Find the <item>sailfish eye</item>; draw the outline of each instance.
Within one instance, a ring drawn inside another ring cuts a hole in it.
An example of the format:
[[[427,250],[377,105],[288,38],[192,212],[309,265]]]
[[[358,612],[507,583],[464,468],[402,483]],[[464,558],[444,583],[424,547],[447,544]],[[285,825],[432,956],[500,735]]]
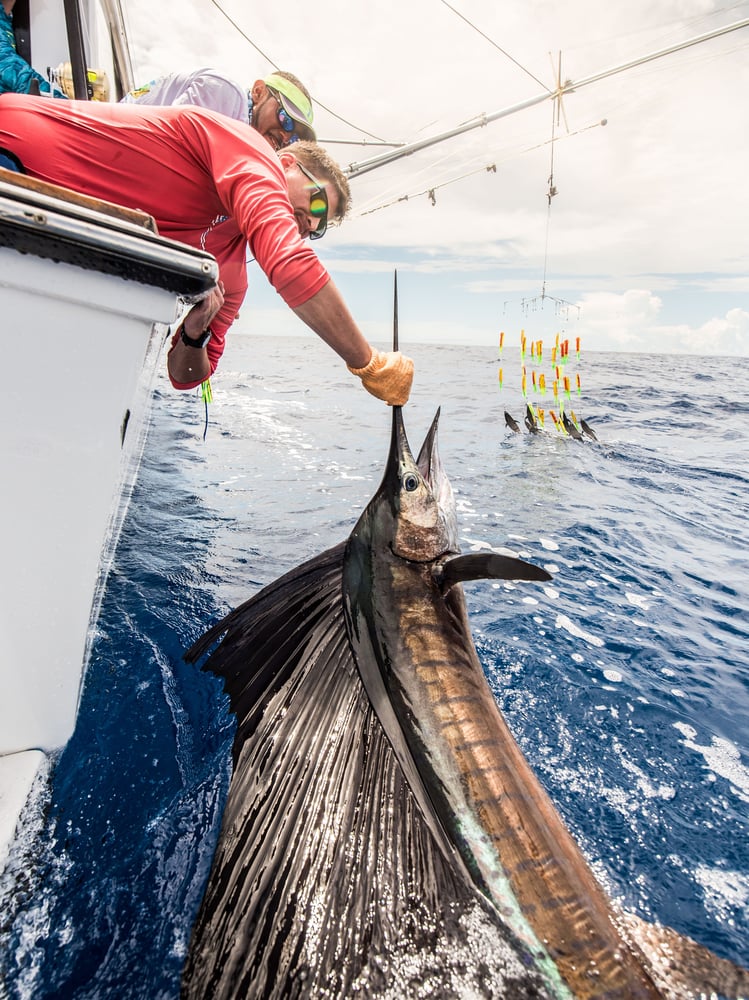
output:
[[[414,473],[407,473],[403,480],[403,487],[408,492],[413,492],[419,487],[419,479]]]

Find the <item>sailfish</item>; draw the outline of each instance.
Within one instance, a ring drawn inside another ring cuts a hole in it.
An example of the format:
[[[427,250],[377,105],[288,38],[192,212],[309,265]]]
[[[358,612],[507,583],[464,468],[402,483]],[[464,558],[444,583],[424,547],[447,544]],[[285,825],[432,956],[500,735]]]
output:
[[[382,482],[346,540],[285,574],[214,625],[184,655],[222,678],[237,724],[232,750],[233,770],[215,856],[193,931],[182,979],[183,998],[394,997],[621,998],[682,998],[713,990],[734,998],[749,992],[749,974],[678,934],[623,914],[609,900],[515,741],[488,686],[471,635],[462,582],[479,579],[549,580],[547,570],[510,555],[460,553],[455,502],[437,447],[438,411],[416,460],[409,447],[401,407],[393,407],[391,440]],[[397,349],[397,290],[394,341]]]

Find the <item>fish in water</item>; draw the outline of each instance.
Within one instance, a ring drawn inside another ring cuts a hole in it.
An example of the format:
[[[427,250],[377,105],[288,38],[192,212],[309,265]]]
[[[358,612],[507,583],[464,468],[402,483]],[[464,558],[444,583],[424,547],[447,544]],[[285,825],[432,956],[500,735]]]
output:
[[[568,417],[566,413],[562,413],[562,417],[563,425],[568,434],[575,440],[583,440],[583,435],[573,421]]]
[[[513,417],[508,411],[504,411],[505,424],[514,432],[520,432],[520,428],[517,422]]]
[[[182,984],[183,998],[480,996],[513,998],[684,998],[713,990],[734,998],[749,987],[749,974],[677,934],[615,911],[508,729],[489,688],[471,637],[461,582],[481,578],[547,580],[546,570],[513,557],[489,553],[460,555],[454,497],[438,453],[436,417],[416,461],[410,452],[400,407],[393,407],[391,444],[382,483],[346,540],[279,578],[208,631],[185,655],[221,677],[236,719],[232,777],[215,857],[190,943]]]
[[[596,434],[592,427],[585,420],[581,418],[580,423],[583,433],[592,439],[597,441],[598,439]]]
[[[526,404],[525,425],[530,433],[539,433],[540,430],[538,424],[535,413],[529,404]]]

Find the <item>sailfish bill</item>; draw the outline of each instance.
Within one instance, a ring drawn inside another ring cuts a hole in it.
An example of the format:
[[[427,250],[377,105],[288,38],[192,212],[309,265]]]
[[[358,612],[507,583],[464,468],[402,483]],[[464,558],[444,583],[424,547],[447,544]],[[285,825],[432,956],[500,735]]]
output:
[[[461,582],[481,578],[545,580],[549,573],[517,558],[459,552],[454,496],[437,451],[438,413],[416,461],[409,448],[400,407],[393,407],[391,441],[382,482],[346,541],[293,570],[251,598],[206,633],[185,655],[221,677],[237,722],[230,789],[211,872],[194,928],[181,986],[184,998],[465,995],[516,998],[682,998],[712,992],[735,998],[749,991],[749,974],[676,933],[620,915],[612,906],[512,736],[490,691],[473,643]]]

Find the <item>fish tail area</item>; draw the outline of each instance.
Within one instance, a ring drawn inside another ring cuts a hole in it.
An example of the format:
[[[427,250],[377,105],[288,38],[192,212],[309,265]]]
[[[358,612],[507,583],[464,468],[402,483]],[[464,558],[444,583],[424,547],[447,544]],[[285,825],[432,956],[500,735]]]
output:
[[[289,575],[242,606],[208,635],[228,634],[204,666],[223,677],[239,722],[234,747],[234,770],[213,865],[193,932],[182,981],[182,998],[281,998],[321,996],[401,997],[419,995],[543,998],[568,994],[551,988],[536,967],[536,958],[455,869],[436,842],[365,693],[345,631],[341,595],[341,548],[336,548]],[[187,654],[192,658],[211,645],[201,640]]]
[[[612,921],[608,900],[511,734],[497,706],[473,646],[462,589],[454,586],[443,599],[436,587],[422,589],[420,602],[398,599],[415,590],[417,577],[429,580],[430,569],[407,568],[396,577],[384,576],[378,599],[361,605],[360,617],[351,614],[351,632],[362,677],[374,706],[384,700],[377,697],[377,678],[385,686],[395,711],[379,716],[408,777],[408,755],[415,763],[428,804],[442,824],[446,840],[460,853],[465,880],[484,893],[528,947],[555,990],[554,974],[570,995],[585,1000],[653,1000],[661,996],[651,978],[631,952]],[[381,611],[388,586],[398,606],[407,609],[377,657],[369,651],[374,627],[373,607]],[[386,676],[365,666],[378,659],[390,667]],[[357,579],[351,574],[352,593]]]
[[[717,956],[707,948],[668,927],[651,924],[632,914],[620,909],[617,914],[617,922],[631,947],[638,952],[665,1000],[682,1000],[686,998],[719,997],[729,1000],[749,1000],[749,971]]]

